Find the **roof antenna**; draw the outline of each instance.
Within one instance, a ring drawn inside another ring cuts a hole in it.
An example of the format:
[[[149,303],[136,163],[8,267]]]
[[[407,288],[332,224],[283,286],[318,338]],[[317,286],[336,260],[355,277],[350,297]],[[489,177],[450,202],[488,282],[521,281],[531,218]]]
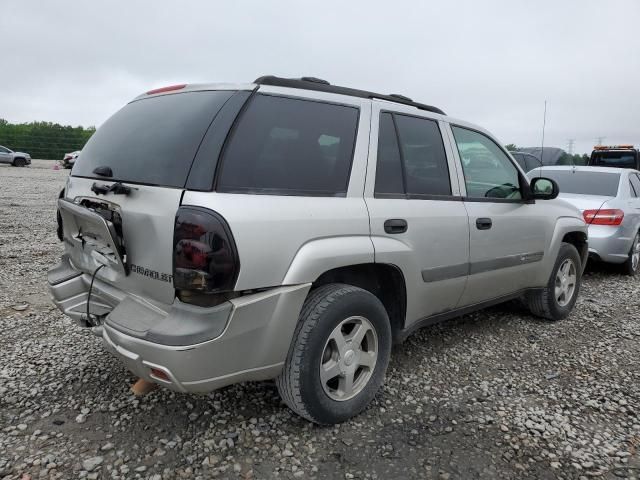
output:
[[[546,120],[547,102],[545,99],[544,104],[543,124],[542,131],[541,152],[540,158],[541,166],[540,173],[540,177],[542,177],[542,167],[544,166],[543,162],[544,148],[544,140],[545,134]]]

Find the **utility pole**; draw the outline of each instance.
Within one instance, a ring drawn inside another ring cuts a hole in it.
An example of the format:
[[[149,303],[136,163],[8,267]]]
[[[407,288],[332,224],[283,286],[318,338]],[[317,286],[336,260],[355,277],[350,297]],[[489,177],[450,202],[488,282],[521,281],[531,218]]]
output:
[[[573,154],[573,150],[575,141],[575,139],[569,139],[568,142],[568,154],[571,155]]]
[[[599,138],[598,136],[596,140],[597,144],[598,145],[603,145],[603,142],[606,137],[604,137],[600,136]]]

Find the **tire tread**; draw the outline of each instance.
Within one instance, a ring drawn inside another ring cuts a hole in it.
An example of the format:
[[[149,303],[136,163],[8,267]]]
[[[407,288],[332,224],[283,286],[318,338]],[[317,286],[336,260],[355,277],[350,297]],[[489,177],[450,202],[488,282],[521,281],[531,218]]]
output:
[[[300,381],[302,358],[311,333],[318,322],[320,315],[342,296],[360,290],[358,287],[342,284],[328,284],[320,287],[312,291],[304,302],[287,357],[282,372],[276,379],[276,385],[283,401],[291,410],[300,416],[312,422],[321,424],[323,423],[309,412],[300,394]]]

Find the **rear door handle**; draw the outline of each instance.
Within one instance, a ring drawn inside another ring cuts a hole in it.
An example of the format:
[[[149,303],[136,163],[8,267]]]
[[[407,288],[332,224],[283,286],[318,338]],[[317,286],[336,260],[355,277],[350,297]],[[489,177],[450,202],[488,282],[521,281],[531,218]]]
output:
[[[384,222],[384,229],[386,233],[391,234],[398,234],[403,233],[407,231],[408,227],[407,221],[403,219],[389,219]]]
[[[476,226],[478,230],[487,230],[491,228],[492,226],[492,219],[490,218],[477,218],[476,221]]]

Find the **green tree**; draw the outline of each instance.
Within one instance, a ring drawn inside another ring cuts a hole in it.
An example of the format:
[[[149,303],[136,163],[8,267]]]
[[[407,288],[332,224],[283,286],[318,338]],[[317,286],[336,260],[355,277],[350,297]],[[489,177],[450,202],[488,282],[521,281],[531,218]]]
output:
[[[33,158],[50,159],[62,159],[65,153],[82,149],[87,141],[95,131],[95,127],[86,128],[81,126],[73,127],[50,122],[36,122],[13,124],[4,119],[0,119],[0,144],[16,151],[22,151],[30,154]]]
[[[506,145],[505,144],[505,148],[509,151],[517,151],[518,147],[515,144],[511,143]]]

